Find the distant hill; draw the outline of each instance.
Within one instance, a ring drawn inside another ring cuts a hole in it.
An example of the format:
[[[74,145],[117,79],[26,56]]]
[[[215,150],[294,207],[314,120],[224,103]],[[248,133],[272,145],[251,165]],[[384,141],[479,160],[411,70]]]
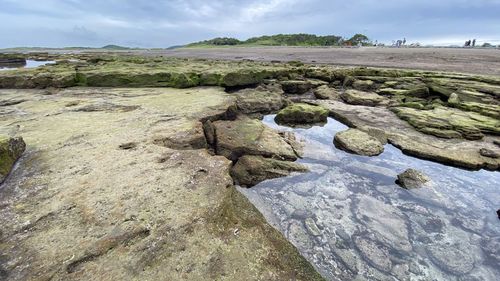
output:
[[[108,45],[101,47],[102,49],[115,50],[126,50],[130,49],[130,48],[122,46],[116,45],[111,45],[113,44],[109,45]]]
[[[220,37],[212,39],[189,44],[186,46],[188,47],[219,46],[266,46],[331,46],[354,45],[360,44],[365,45],[370,44],[368,37],[362,34],[357,34],[350,38],[344,38],[340,36],[332,35],[320,36],[312,34],[279,34],[275,35],[255,37],[242,41],[235,38],[225,37]]]

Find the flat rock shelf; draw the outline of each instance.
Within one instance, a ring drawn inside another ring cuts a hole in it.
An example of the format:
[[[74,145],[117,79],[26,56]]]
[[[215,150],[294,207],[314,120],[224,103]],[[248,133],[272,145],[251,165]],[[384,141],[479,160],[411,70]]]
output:
[[[268,221],[284,234],[327,280],[495,280],[500,273],[498,252],[500,225],[495,211],[498,207],[500,176],[499,172],[479,171],[469,171],[407,156],[391,145],[385,145],[385,150],[380,156],[370,157],[354,155],[335,148],[332,142],[334,134],[348,127],[330,117],[327,124],[306,129],[289,128],[275,124],[273,114],[264,117],[264,123],[273,128],[295,132],[298,139],[304,142],[304,158],[297,161],[309,168],[310,172],[262,182],[250,189],[240,189],[264,215]],[[406,190],[396,184],[397,175],[409,168],[415,168],[427,174],[433,183],[420,189]]]

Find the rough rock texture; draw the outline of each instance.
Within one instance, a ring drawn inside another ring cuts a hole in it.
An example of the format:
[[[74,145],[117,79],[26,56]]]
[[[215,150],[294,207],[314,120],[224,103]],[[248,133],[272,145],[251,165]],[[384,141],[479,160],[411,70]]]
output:
[[[156,144],[155,139],[170,138],[181,132],[190,132],[204,120],[224,115],[228,107],[234,105],[235,97],[219,88],[210,88],[182,90],[156,88],[116,89],[77,88],[64,90],[49,96],[38,90],[0,90],[0,100],[23,98],[26,102],[2,108],[0,116],[0,135],[22,135],[30,149],[19,164],[21,168],[13,171],[0,189],[0,280],[11,280],[322,280],[315,270],[279,232],[269,225],[258,211],[232,185],[233,181],[230,176],[231,162],[226,157],[212,155],[205,149],[175,149]],[[65,105],[77,102],[82,105],[105,101],[115,104],[141,107],[131,111],[75,111]]]
[[[370,156],[375,156],[381,154],[384,150],[382,143],[377,139],[362,131],[357,129],[350,129],[337,133],[334,138],[334,142],[336,146],[340,148],[349,152],[361,155]]]
[[[420,188],[426,185],[430,180],[426,175],[419,171],[414,169],[407,169],[402,173],[397,176],[397,180],[396,183],[398,184],[402,187],[407,189]]]
[[[334,88],[332,88],[326,85],[324,85],[319,87],[314,90],[314,96],[318,99],[338,99],[339,95],[338,91]]]
[[[254,89],[250,88],[241,90],[235,93],[237,100],[237,107],[240,112],[248,114],[257,113],[267,114],[276,111],[280,109],[284,106],[285,102],[283,96],[283,91],[279,88],[275,86],[271,85],[272,86],[260,86]]]
[[[316,87],[327,84],[326,82],[318,80],[290,80],[286,81],[282,81],[280,82],[285,93],[290,94],[299,94],[297,95],[303,94]]]
[[[360,129],[369,132],[367,128],[374,128],[384,133],[390,143],[399,148],[406,154],[455,166],[471,169],[480,169],[484,168],[492,170],[496,170],[500,168],[500,163],[499,159],[490,158],[480,155],[478,146],[494,150],[498,149],[493,141],[500,141],[500,137],[494,136],[487,136],[481,140],[472,142],[464,139],[446,139],[422,133],[401,119],[387,108],[381,107],[355,106],[336,101],[328,100],[323,101],[309,101],[312,103],[316,103],[330,110],[330,114],[340,121],[352,127]]]
[[[302,124],[321,123],[327,121],[328,114],[328,110],[318,106],[301,103],[296,103],[286,107],[278,112],[275,118],[275,121],[280,124]]]
[[[384,99],[383,97],[375,93],[355,90],[346,90],[345,92],[341,94],[341,97],[346,103],[354,105],[359,105],[374,106],[380,104]]]
[[[406,121],[420,131],[429,134],[444,138],[464,138],[470,140],[475,140],[482,139],[485,133],[487,134],[500,135],[500,121],[491,117],[481,115],[474,112],[468,112],[452,108],[438,106],[431,110],[420,110],[412,108],[397,107],[392,109],[398,117]]]
[[[25,150],[26,146],[25,142],[21,137],[13,138],[2,136],[0,134],[0,184],[2,183],[10,172],[16,162]]]
[[[254,156],[246,155],[239,158],[237,162],[232,168],[231,173],[237,184],[244,186],[250,187],[257,184],[263,180],[281,177],[289,175],[292,172],[303,172],[308,171],[306,167],[300,164],[292,162],[278,160],[270,158],[265,158],[261,156]]]
[[[260,155],[266,157],[270,157],[285,160],[297,160],[297,154],[295,150],[284,137],[274,130],[264,125],[258,120],[250,119],[246,117],[242,117],[233,121],[217,121],[213,123],[216,139],[216,153],[224,156],[233,161],[244,155]]]
[[[492,158],[496,158],[494,159],[500,158],[500,153],[497,152],[493,150],[485,148],[481,148],[479,151],[479,152],[482,156]]]

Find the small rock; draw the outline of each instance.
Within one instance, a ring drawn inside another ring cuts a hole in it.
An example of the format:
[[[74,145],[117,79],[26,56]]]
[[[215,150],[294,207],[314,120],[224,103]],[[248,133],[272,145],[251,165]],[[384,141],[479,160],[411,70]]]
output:
[[[380,154],[384,151],[384,147],[380,141],[366,133],[360,130],[356,129],[348,129],[348,130],[337,133],[334,138],[334,144],[339,148],[355,154],[369,156],[375,156]]]
[[[315,236],[319,236],[321,235],[321,231],[320,230],[317,226],[315,222],[312,218],[307,218],[305,221],[305,225],[307,229],[311,234],[311,235]]]
[[[500,154],[492,150],[485,148],[481,148],[479,151],[479,152],[482,156],[491,158],[495,158],[495,159],[500,157]]]
[[[448,103],[451,104],[459,104],[460,102],[460,100],[457,94],[456,93],[452,93],[448,99]]]
[[[500,219],[500,210],[499,208],[496,212],[499,219]]]
[[[374,89],[375,85],[373,81],[369,80],[357,80],[353,82],[352,87],[355,89],[364,91],[368,91]]]
[[[402,187],[408,189],[418,188],[423,187],[426,183],[430,181],[430,180],[426,175],[421,172],[414,169],[407,169],[407,170],[397,176],[398,179],[397,179],[396,183],[400,185]]]
[[[137,144],[134,142],[130,142],[126,143],[119,145],[119,148],[125,150],[127,150],[132,149],[137,147]]]

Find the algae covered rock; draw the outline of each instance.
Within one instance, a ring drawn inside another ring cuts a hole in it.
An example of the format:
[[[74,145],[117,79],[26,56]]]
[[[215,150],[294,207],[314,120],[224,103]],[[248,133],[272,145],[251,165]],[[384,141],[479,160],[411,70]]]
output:
[[[237,92],[235,94],[237,98],[236,101],[237,107],[239,111],[246,114],[257,113],[270,113],[277,110],[281,109],[284,105],[283,91],[279,88],[268,86],[266,87],[260,86],[254,89],[250,88],[244,89]]]
[[[411,168],[398,175],[396,183],[402,187],[406,189],[410,189],[423,187],[424,185],[430,181],[430,180],[426,175],[421,172],[417,170]]]
[[[243,117],[233,121],[217,121],[212,123],[215,133],[216,153],[224,156],[233,161],[244,155],[258,155],[280,159],[291,160],[296,160],[297,156],[296,151],[285,138],[276,131],[264,125],[261,121]]]
[[[339,94],[335,88],[332,88],[326,85],[324,85],[319,87],[314,90],[314,96],[318,99],[334,99],[338,97],[340,95]]]
[[[299,94],[297,95],[303,94],[314,88],[327,84],[326,82],[317,80],[290,80],[286,81],[282,81],[280,82],[285,93],[292,94]]]
[[[2,183],[10,172],[17,159],[21,156],[24,151],[26,147],[24,140],[20,137],[15,138],[11,138],[3,136],[0,136],[0,183]]]
[[[375,88],[375,84],[373,81],[369,80],[356,80],[352,83],[352,87],[355,89],[363,91],[369,91],[374,89]]]
[[[279,111],[275,118],[275,121],[280,124],[310,124],[326,122],[328,117],[329,111],[319,106],[312,105],[301,103],[295,103]]]
[[[346,90],[342,95],[341,93],[341,97],[346,103],[354,105],[358,105],[373,106],[380,104],[384,99],[383,97],[375,93],[355,90]]]
[[[367,156],[375,156],[381,154],[384,150],[382,143],[377,139],[362,131],[357,129],[347,129],[349,130],[342,131],[336,134],[334,138],[334,142],[335,146],[339,148],[355,154]]]
[[[232,167],[231,174],[236,183],[240,185],[249,187],[255,185],[264,180],[286,176],[293,172],[305,172],[309,169],[302,165],[294,162],[277,160],[270,158],[265,158],[261,156],[246,155],[239,158],[238,162]]]

